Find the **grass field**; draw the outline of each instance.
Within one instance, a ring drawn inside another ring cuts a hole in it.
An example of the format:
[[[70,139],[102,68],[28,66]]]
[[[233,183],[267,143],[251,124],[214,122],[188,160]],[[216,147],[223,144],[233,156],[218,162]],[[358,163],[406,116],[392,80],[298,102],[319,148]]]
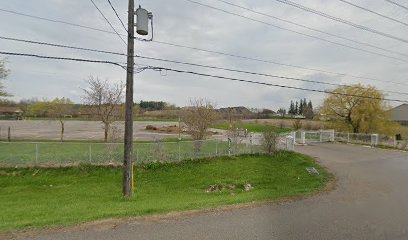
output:
[[[135,197],[130,200],[124,200],[121,195],[121,168],[110,167],[85,166],[61,168],[0,168],[0,201],[1,205],[0,224],[0,231],[10,231],[20,229],[76,224],[83,222],[106,218],[132,216],[138,216],[184,210],[205,208],[231,204],[274,199],[302,195],[323,190],[330,176],[327,172],[315,164],[311,158],[300,154],[288,152],[283,152],[273,156],[257,155],[253,156],[245,155],[237,157],[224,157],[210,160],[186,161],[180,163],[164,164],[152,163],[135,169]],[[219,192],[206,192],[209,186],[215,184],[227,188]],[[316,167],[321,175],[309,175],[305,169],[307,167]],[[242,185],[249,183],[255,188],[249,191],[244,191]]]
[[[256,132],[258,133],[268,131],[273,131],[279,133],[292,131],[291,130],[290,128],[282,128],[270,125],[261,124],[251,123],[237,123],[235,126],[240,129],[246,129],[250,132]],[[223,123],[218,123],[213,126],[213,128],[225,130],[229,130],[230,128],[230,124],[226,122],[221,122]]]

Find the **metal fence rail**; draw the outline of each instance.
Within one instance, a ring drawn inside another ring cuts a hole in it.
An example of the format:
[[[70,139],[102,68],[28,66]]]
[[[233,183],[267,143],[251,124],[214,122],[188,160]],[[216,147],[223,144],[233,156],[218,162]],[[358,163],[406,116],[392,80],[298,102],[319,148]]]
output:
[[[24,167],[37,166],[52,167],[67,166],[83,164],[106,165],[118,165],[122,164],[123,158],[123,143],[82,143],[60,142],[0,142],[0,166],[7,167]],[[142,163],[159,161],[162,162],[175,162],[190,159],[208,158],[222,156],[230,156],[243,154],[264,153],[263,149],[261,145],[253,144],[252,139],[247,138],[237,141],[228,141],[227,139],[217,140],[188,141],[170,142],[134,143],[134,163]],[[286,136],[280,136],[280,141],[276,144],[278,149],[288,150],[293,150],[293,145],[287,145]]]

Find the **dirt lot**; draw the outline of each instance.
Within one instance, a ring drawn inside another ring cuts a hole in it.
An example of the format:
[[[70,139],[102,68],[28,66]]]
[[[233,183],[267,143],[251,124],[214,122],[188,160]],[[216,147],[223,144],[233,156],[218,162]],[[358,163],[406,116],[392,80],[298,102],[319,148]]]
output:
[[[0,121],[0,139],[7,140],[7,131],[8,127],[11,127],[11,140],[58,140],[60,136],[60,125],[59,121],[43,120],[34,121],[24,120],[22,121]],[[101,122],[93,121],[66,121],[64,139],[69,140],[103,140],[104,134],[103,126]],[[178,137],[178,133],[172,132],[153,132],[145,130],[147,125],[152,125],[160,128],[166,126],[170,126],[176,124],[173,122],[150,122],[134,122],[134,139],[145,141],[166,138],[174,138]],[[124,128],[124,122],[117,122],[113,124],[112,135],[116,135],[116,138],[122,139]],[[182,137],[189,137],[185,135]]]

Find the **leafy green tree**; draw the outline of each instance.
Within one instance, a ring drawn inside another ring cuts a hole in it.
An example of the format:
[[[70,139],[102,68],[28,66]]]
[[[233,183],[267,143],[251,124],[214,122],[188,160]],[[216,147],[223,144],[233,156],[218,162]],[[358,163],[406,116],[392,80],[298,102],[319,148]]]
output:
[[[341,86],[331,91],[338,94],[331,94],[325,99],[321,109],[321,114],[328,120],[329,120],[336,129],[350,131],[354,133],[379,133],[393,135],[398,131],[398,125],[390,120],[386,110],[390,109],[382,98],[384,97],[383,93],[372,86],[364,86],[359,84],[348,86]]]
[[[28,116],[37,117],[48,117],[51,107],[51,103],[48,101],[45,100],[41,101],[33,103],[27,107],[27,111],[26,115]]]
[[[7,69],[5,65],[5,61],[4,60],[0,60],[0,97],[6,97],[11,96],[10,94],[6,92],[5,88],[2,81],[7,78],[8,74],[9,74],[9,70]]]

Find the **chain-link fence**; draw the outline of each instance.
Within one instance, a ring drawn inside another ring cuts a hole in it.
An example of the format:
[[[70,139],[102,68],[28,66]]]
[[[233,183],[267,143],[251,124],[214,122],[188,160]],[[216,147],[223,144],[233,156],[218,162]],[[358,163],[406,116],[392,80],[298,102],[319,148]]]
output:
[[[335,140],[340,142],[351,143],[352,143],[375,146],[382,146],[395,148],[403,150],[408,150],[408,140],[397,140],[395,136],[389,136],[378,134],[370,134],[352,133],[348,133],[336,132],[335,135]]]
[[[61,142],[0,142],[0,166],[13,167],[41,166],[50,167],[69,166],[83,164],[106,165],[118,165],[122,164],[123,158],[123,143],[83,143]],[[133,147],[133,158],[135,163],[160,162],[175,162],[190,159],[195,159],[246,154],[264,153],[264,149],[262,145],[262,134],[251,134],[245,137],[240,137],[204,140],[196,141],[161,142],[161,141],[145,143],[135,143]],[[279,134],[276,143],[276,149],[281,150],[294,150],[294,141],[292,137],[293,134]]]

